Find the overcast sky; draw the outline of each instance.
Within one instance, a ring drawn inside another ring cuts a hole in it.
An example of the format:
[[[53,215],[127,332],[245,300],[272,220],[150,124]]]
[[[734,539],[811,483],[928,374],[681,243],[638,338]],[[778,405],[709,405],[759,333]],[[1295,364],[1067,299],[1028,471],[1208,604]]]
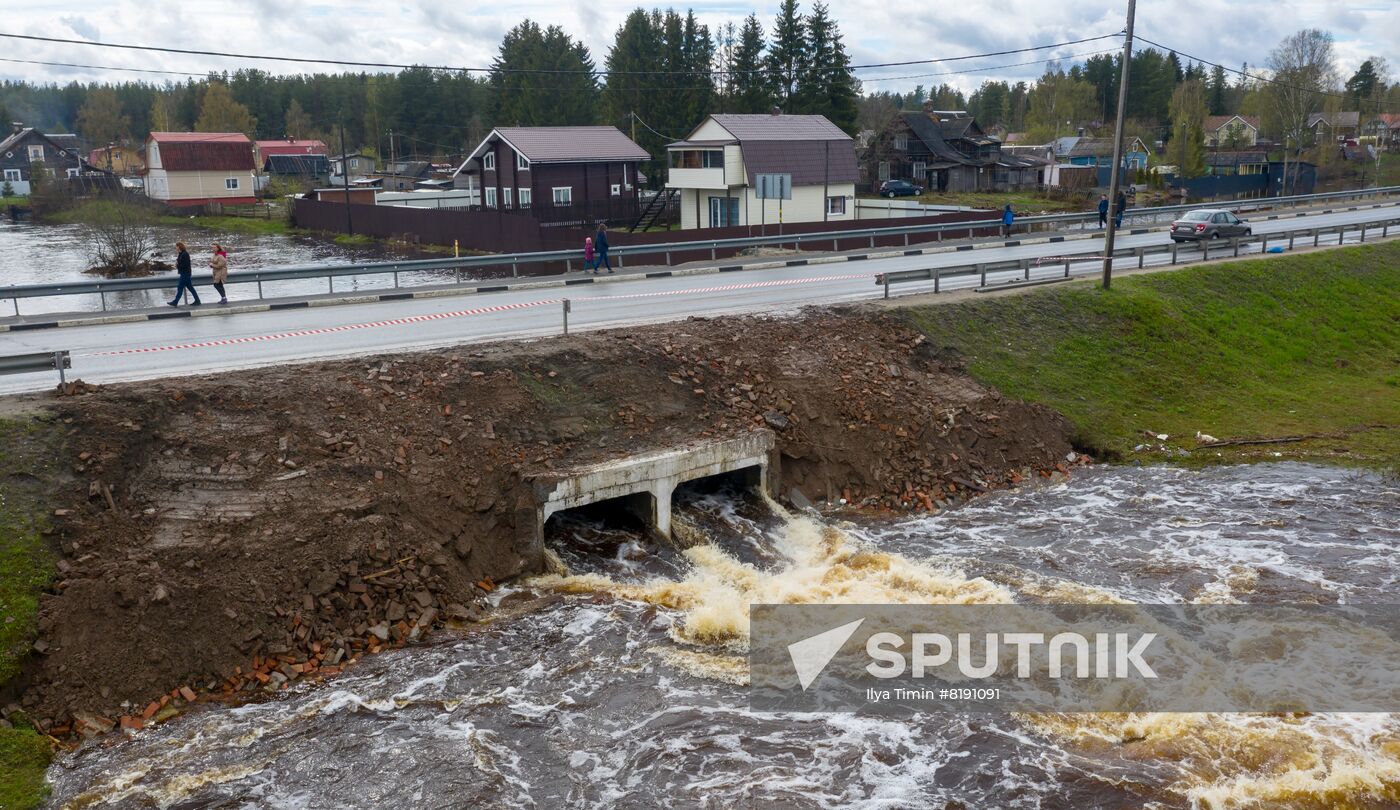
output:
[[[423,0],[399,4],[353,0],[291,4],[275,0],[119,0],[97,5],[76,0],[51,0],[45,3],[13,4],[0,21],[0,32],[195,49],[471,67],[489,65],[504,32],[527,16],[545,24],[559,24],[590,47],[600,68],[617,27],[634,4],[614,0],[568,3],[522,0],[503,6],[465,4],[457,0]],[[1082,38],[1122,30],[1127,0],[1002,0],[934,3],[905,0],[832,0],[831,4],[855,64],[924,59],[1004,50]],[[1192,55],[1238,67],[1242,61],[1259,66],[1279,39],[1301,28],[1317,27],[1333,32],[1344,79],[1370,54],[1386,56],[1394,69],[1400,69],[1400,0],[1139,0],[1137,33]],[[277,74],[335,69],[330,67],[126,51],[84,46],[0,39],[0,57],[106,66],[195,72],[256,66]],[[1114,46],[1113,39],[1048,52],[891,70],[859,71],[867,89],[905,90],[946,81],[970,91],[985,79],[1034,80],[1044,65],[1007,66],[1049,56],[1071,58]],[[0,77],[59,82],[142,78],[141,74],[0,62]],[[770,31],[777,3],[753,5],[701,1],[689,5],[712,30],[755,11]],[[973,68],[994,68],[962,75],[901,77]]]

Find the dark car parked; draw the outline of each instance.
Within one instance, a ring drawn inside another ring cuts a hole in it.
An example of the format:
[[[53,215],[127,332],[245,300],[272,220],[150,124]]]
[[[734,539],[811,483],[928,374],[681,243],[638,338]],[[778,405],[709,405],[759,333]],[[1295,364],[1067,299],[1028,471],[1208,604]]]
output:
[[[1171,239],[1176,242],[1251,235],[1252,231],[1246,221],[1239,218],[1229,211],[1214,209],[1190,211],[1172,224],[1170,230]]]
[[[923,193],[923,188],[919,186],[903,180],[890,180],[882,183],[879,189],[878,195],[889,198],[894,198],[898,196],[917,196]]]

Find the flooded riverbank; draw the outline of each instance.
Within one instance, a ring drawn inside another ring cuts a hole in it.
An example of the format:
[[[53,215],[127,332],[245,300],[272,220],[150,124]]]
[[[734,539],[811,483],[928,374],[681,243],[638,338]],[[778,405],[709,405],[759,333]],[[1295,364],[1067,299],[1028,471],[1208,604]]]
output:
[[[299,687],[272,701],[233,709],[208,706],[114,745],[90,745],[53,766],[54,807],[371,807],[386,801],[425,807],[1148,807],[1393,807],[1400,798],[1400,719],[1393,715],[939,715],[900,720],[752,712],[744,692],[749,601],[1385,602],[1400,575],[1400,486],[1375,475],[1296,463],[1188,471],[1172,468],[1094,468],[1063,482],[997,493],[937,516],[853,523],[816,521],[730,490],[682,492],[675,507],[681,542],[668,547],[603,514],[556,525],[547,541],[566,571],[517,585],[498,620],[441,635],[439,643],[372,657],[327,685]]]
[[[230,269],[235,272],[276,267],[383,261],[393,258],[440,258],[442,254],[380,244],[344,245],[325,238],[306,235],[254,234],[226,232],[191,226],[154,225],[161,246],[155,257],[174,265],[175,242],[183,241],[189,246],[197,273],[206,270],[212,242],[219,242],[229,250]],[[0,220],[0,286],[94,280],[95,276],[85,273],[92,263],[80,225],[51,225]],[[44,299],[27,299],[20,304],[23,314],[101,310],[102,303],[96,294]],[[174,273],[169,273],[171,290],[140,290],[107,295],[107,307],[115,309],[157,306],[169,299],[175,287]],[[310,295],[328,292],[324,278],[266,283],[263,291],[266,296]],[[336,289],[342,291],[393,287],[392,276],[372,275],[337,278]],[[401,285],[436,283],[452,280],[451,271],[440,274],[422,273],[401,277]],[[230,300],[255,300],[258,291],[251,285],[230,285]],[[218,299],[212,288],[201,288],[201,295]],[[0,316],[14,313],[8,301]]]

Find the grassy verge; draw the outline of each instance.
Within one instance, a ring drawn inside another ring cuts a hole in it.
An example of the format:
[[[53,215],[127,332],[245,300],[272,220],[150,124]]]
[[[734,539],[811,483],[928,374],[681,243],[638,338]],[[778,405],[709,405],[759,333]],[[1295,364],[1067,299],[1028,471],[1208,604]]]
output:
[[[30,199],[26,196],[18,196],[13,196],[0,198],[0,208],[6,208],[10,206],[17,206],[23,208],[28,207]]]
[[[52,577],[54,556],[43,536],[46,525],[44,494],[57,475],[55,463],[59,439],[49,423],[35,418],[0,419],[0,685],[17,675],[34,639],[39,596]],[[0,727],[0,808],[35,808],[42,800],[45,792],[43,775],[51,754],[46,740],[21,723],[12,728]]]
[[[1075,423],[1079,443],[1101,455],[1150,458],[1168,456],[1210,462],[1287,457],[1400,470],[1400,245],[1393,243],[1229,263],[1119,279],[1110,291],[1083,284],[947,305],[910,308],[906,315],[939,345],[955,348],[967,359],[970,373],[1008,394],[1054,407]],[[1220,439],[1328,434],[1305,441],[1196,451],[1196,430]],[[1170,434],[1165,452],[1142,431]]]
[[[1000,210],[1010,203],[1016,213],[1063,212],[1079,212],[1093,210],[1096,203],[1079,200],[1071,200],[1059,199],[1031,192],[1003,192],[1001,193],[925,193],[918,198],[921,203],[935,205],[953,205]]]
[[[288,225],[284,218],[276,217],[271,219],[229,216],[193,216],[163,215],[158,220],[161,224],[185,227],[192,226],[210,230],[252,234],[288,235],[299,232]]]

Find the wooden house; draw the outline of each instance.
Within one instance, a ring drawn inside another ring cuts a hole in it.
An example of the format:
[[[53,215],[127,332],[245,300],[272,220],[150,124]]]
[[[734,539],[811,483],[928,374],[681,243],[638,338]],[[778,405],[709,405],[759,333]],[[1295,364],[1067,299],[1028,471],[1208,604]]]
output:
[[[1042,172],[1048,161],[1037,155],[1003,151],[1001,142],[984,132],[975,119],[964,111],[939,111],[926,106],[923,110],[899,112],[874,139],[866,156],[873,191],[886,180],[906,180],[933,192],[976,192],[1016,190],[1035,187],[1042,182]]]
[[[493,129],[452,174],[455,188],[481,191],[481,210],[526,211],[542,222],[591,224],[600,221],[630,221],[637,216],[640,164],[651,156],[614,126],[581,126],[573,127],[502,127]]]
[[[1218,116],[1207,116],[1204,121],[1204,128],[1205,145],[1211,148],[1237,150],[1257,145],[1259,141],[1260,118],[1256,116],[1234,115],[1222,115]]]
[[[75,136],[46,135],[33,128],[14,122],[10,134],[0,141],[0,187],[7,182],[14,195],[28,195],[32,189],[30,183],[35,169],[40,166],[54,178],[70,178],[95,170],[83,157]]]

